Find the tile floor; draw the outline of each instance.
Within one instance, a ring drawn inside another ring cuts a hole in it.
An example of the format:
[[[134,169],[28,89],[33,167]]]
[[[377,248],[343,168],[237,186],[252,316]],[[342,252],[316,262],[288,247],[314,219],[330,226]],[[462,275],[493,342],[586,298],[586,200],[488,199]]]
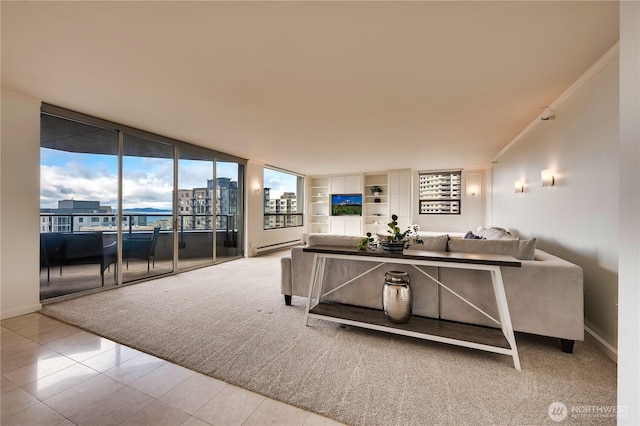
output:
[[[1,389],[0,422],[3,426],[70,425],[165,425],[169,426],[244,425],[339,425],[334,421],[203,375],[52,319],[38,313],[34,313],[1,321]]]

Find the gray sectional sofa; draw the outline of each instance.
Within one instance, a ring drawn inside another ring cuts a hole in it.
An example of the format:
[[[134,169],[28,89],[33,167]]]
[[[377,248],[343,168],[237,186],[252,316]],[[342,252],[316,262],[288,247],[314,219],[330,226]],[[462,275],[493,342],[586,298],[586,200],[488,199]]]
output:
[[[514,331],[559,338],[563,352],[572,353],[574,340],[584,340],[583,283],[583,273],[580,267],[536,248],[534,239],[525,240],[514,237],[501,228],[480,229],[476,233],[480,239],[451,238],[447,235],[422,237],[423,244],[412,245],[409,249],[509,255],[521,260],[521,268],[502,266],[501,270]],[[331,293],[329,301],[382,310],[381,297],[385,270],[399,270],[409,272],[413,294],[413,315],[493,327],[495,324],[410,265],[388,264]],[[498,314],[489,272],[441,267],[420,267],[423,271],[435,277],[452,290],[458,293],[495,318]],[[290,256],[281,258],[281,291],[287,305],[291,304],[292,296],[308,297],[308,293],[314,254],[303,252],[303,245],[291,249]],[[327,271],[323,288],[329,290],[371,268],[372,264],[354,259],[327,259]],[[307,246],[321,245],[355,248],[361,237],[324,234],[312,234],[307,237]]]

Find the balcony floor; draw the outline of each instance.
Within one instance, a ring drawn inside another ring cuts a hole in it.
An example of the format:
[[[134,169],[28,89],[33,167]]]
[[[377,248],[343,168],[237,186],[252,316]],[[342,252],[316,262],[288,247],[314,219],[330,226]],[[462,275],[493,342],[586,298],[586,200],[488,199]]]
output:
[[[41,268],[40,273],[40,299],[45,300],[56,297],[94,289],[101,288],[100,265],[82,265],[66,266],[62,268],[62,275],[59,267],[51,267],[49,281],[47,281],[47,268]],[[126,261],[123,272],[123,280],[124,284],[165,274],[173,271],[173,262],[169,260],[155,260],[155,267],[152,263],[148,272],[147,270],[147,261],[131,259],[127,268]],[[179,270],[186,270],[201,266],[211,265],[211,258],[192,258],[194,259],[179,260]],[[104,287],[115,286],[115,266],[111,265],[104,273]]]

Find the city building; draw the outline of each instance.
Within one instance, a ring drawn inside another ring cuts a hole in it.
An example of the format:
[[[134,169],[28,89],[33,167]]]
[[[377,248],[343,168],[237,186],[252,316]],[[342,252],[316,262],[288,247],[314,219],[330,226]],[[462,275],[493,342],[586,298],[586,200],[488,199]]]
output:
[[[59,200],[57,208],[40,208],[40,233],[59,232],[76,232],[94,230],[114,230],[117,228],[116,213],[110,206],[102,206],[99,201],[72,200]],[[128,226],[129,217],[124,216],[123,219],[124,226]]]
[[[216,205],[216,229],[234,229],[227,226],[233,227],[237,212],[238,184],[230,178],[224,177],[216,178],[216,187],[214,192],[213,183],[213,179],[208,179],[206,187],[187,189],[179,189],[178,202],[179,228],[185,230],[212,229],[212,224],[213,206]],[[215,194],[216,200],[212,199]]]
[[[264,229],[268,229],[283,228],[289,226],[299,226],[299,216],[295,215],[291,213],[299,213],[296,194],[293,192],[285,192],[278,198],[270,198],[271,188],[264,188],[264,210],[265,214],[264,225]]]
[[[70,200],[59,200],[57,208],[40,208],[40,233],[57,232],[64,232],[111,231],[115,232],[117,228],[117,211],[110,206],[101,205],[100,201]],[[133,210],[128,210],[122,214],[123,230],[151,230],[155,226],[150,223],[154,220],[145,212],[137,212]]]

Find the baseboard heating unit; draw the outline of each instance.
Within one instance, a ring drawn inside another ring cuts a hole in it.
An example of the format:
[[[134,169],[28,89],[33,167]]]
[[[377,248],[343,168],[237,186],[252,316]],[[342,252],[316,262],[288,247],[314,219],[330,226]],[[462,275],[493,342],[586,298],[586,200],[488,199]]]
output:
[[[255,254],[262,254],[278,250],[285,248],[294,246],[299,245],[302,243],[301,239],[292,240],[263,246],[255,248]]]

